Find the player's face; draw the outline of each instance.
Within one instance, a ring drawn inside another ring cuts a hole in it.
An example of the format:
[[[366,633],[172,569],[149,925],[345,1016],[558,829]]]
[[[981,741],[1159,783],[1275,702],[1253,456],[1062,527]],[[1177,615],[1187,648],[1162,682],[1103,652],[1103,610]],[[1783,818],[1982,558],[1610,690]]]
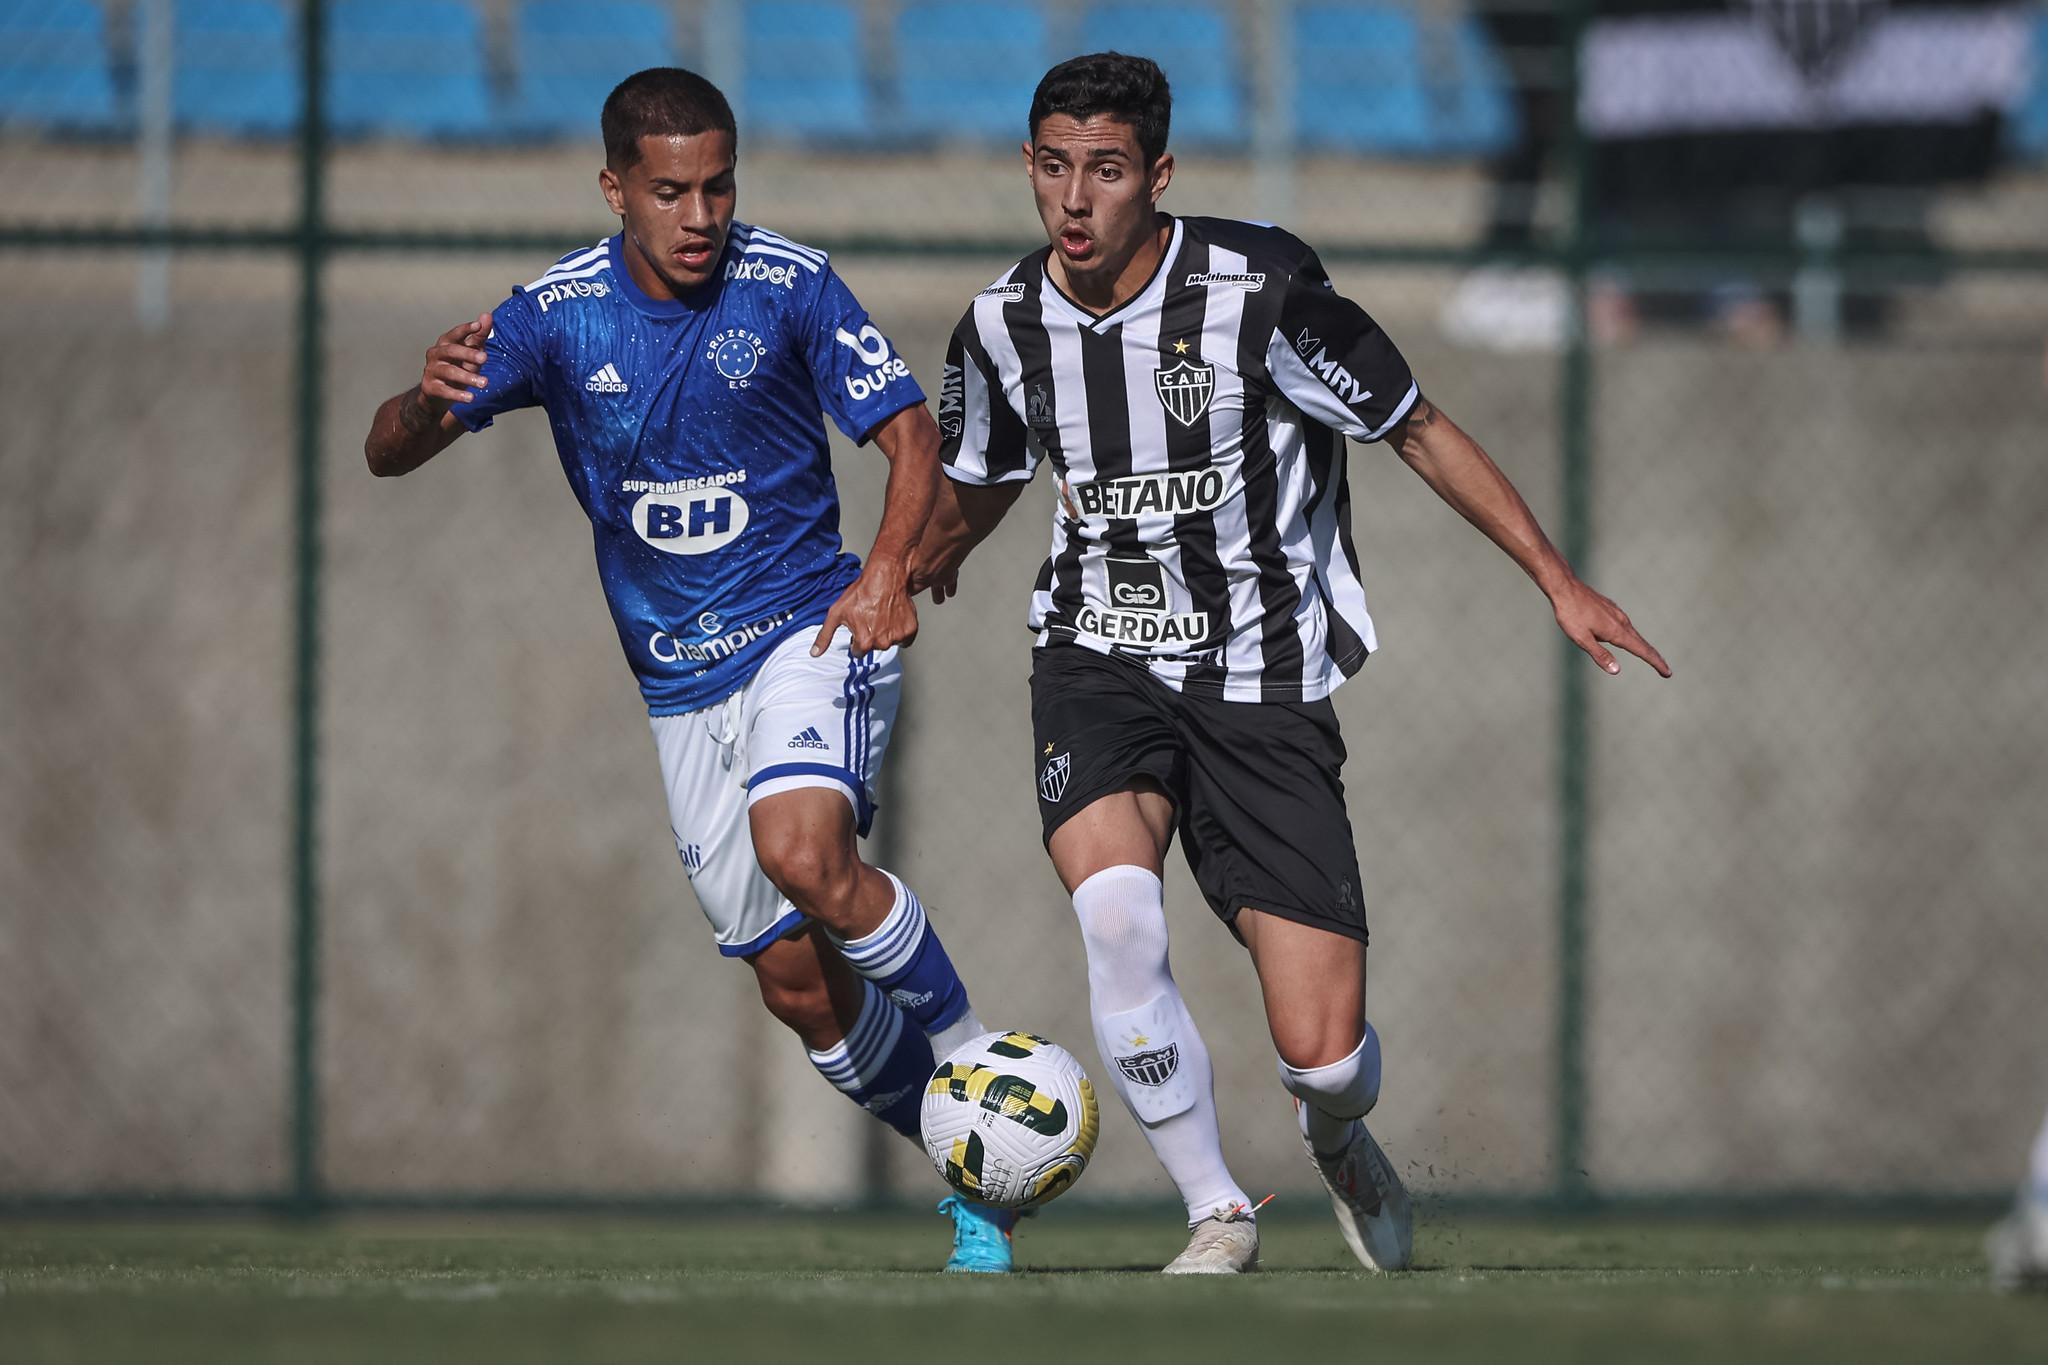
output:
[[[656,297],[672,297],[704,285],[715,271],[734,214],[736,198],[734,142],[723,130],[683,136],[643,136],[639,141],[640,158],[622,173],[606,166],[599,178],[611,210],[622,217],[629,267],[636,283]]]
[[[1156,206],[1172,175],[1173,159],[1169,153],[1147,166],[1131,123],[1100,114],[1081,121],[1063,113],[1045,117],[1024,150],[1041,222],[1067,277],[1080,284],[1117,281],[1148,241],[1157,240]]]

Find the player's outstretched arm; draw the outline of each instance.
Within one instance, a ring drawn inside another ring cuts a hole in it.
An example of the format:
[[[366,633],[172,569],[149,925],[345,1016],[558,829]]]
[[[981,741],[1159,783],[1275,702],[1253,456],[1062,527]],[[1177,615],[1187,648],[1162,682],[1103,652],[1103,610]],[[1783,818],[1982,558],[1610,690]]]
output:
[[[1418,396],[1411,411],[1388,437],[1404,461],[1422,477],[1441,498],[1497,544],[1536,582],[1551,602],[1560,629],[1610,675],[1620,673],[1619,664],[1606,645],[1616,645],[1646,662],[1665,678],[1672,672],[1659,652],[1634,627],[1619,606],[1581,581],[1550,541],[1511,482],[1476,443],[1425,397]]]
[[[407,474],[446,448],[466,430],[450,411],[454,402],[471,400],[488,382],[480,371],[487,354],[483,348],[491,329],[492,317],[488,312],[444,332],[428,350],[420,382],[413,388],[388,400],[379,407],[365,442],[365,456],[372,473],[381,477]]]
[[[860,576],[833,605],[813,643],[812,655],[821,655],[842,624],[851,630],[851,652],[859,655],[913,642],[919,625],[908,587],[912,552],[927,524],[940,481],[939,431],[925,406],[918,404],[896,413],[873,431],[870,436],[891,464],[880,525]]]
[[[1021,480],[977,486],[949,478],[943,479],[929,525],[916,548],[911,567],[910,590],[913,594],[930,589],[934,605],[958,594],[958,571],[971,550],[991,533],[1017,499],[1025,485]]]

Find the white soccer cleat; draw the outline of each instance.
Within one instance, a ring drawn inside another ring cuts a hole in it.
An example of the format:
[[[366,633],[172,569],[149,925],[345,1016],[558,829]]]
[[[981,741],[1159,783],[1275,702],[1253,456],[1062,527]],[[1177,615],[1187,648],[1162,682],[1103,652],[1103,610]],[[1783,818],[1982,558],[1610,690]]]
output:
[[[1161,1271],[1164,1275],[1217,1275],[1249,1273],[1258,1270],[1259,1240],[1255,1218],[1240,1205],[1194,1224],[1187,1248]]]
[[[1987,1237],[1986,1246],[1993,1285],[2001,1290],[2048,1289],[2048,1204],[2024,1199],[2011,1214],[1993,1227]]]
[[[1366,1268],[1386,1272],[1408,1269],[1412,1260],[1413,1205],[1386,1156],[1361,1120],[1354,1123],[1354,1135],[1341,1152],[1327,1157],[1317,1153],[1304,1134],[1304,1147],[1330,1195],[1339,1226],[1352,1252]]]

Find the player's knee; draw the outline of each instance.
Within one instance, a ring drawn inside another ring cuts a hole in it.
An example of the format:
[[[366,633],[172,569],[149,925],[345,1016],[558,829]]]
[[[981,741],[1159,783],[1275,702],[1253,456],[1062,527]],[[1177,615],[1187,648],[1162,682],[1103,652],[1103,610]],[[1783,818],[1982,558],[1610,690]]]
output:
[[[840,920],[848,916],[858,884],[859,861],[828,841],[791,835],[756,840],[757,859],[768,878],[794,905],[829,928],[841,930]]]
[[[1169,938],[1158,879],[1145,869],[1117,867],[1093,875],[1076,888],[1073,900],[1085,948],[1092,992],[1112,1009],[1139,1004],[1155,995],[1170,975],[1168,965]]]
[[[1312,1053],[1291,1049],[1287,1040],[1275,1039],[1280,1044],[1279,1071],[1284,1086],[1298,1098],[1338,1117],[1365,1117],[1377,1103],[1381,1081],[1381,1051],[1376,1031],[1366,1022],[1362,1037],[1356,1036],[1356,1027],[1347,1031],[1353,1040],[1340,1049],[1325,1042],[1322,1052]]]

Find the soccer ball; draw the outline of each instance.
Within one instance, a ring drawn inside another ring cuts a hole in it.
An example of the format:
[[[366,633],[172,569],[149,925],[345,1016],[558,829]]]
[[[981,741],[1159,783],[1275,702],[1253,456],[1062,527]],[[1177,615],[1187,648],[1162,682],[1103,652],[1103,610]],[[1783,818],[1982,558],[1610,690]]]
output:
[[[1045,1203],[1071,1186],[1085,1169],[1099,1136],[1100,1116],[1092,1086],[1080,1063],[1066,1050],[1038,1035],[1020,1032],[992,1032],[979,1036],[954,1052],[933,1072],[921,1104],[921,1133],[925,1149],[941,1177],[962,1196],[993,1206],[1022,1209]]]

